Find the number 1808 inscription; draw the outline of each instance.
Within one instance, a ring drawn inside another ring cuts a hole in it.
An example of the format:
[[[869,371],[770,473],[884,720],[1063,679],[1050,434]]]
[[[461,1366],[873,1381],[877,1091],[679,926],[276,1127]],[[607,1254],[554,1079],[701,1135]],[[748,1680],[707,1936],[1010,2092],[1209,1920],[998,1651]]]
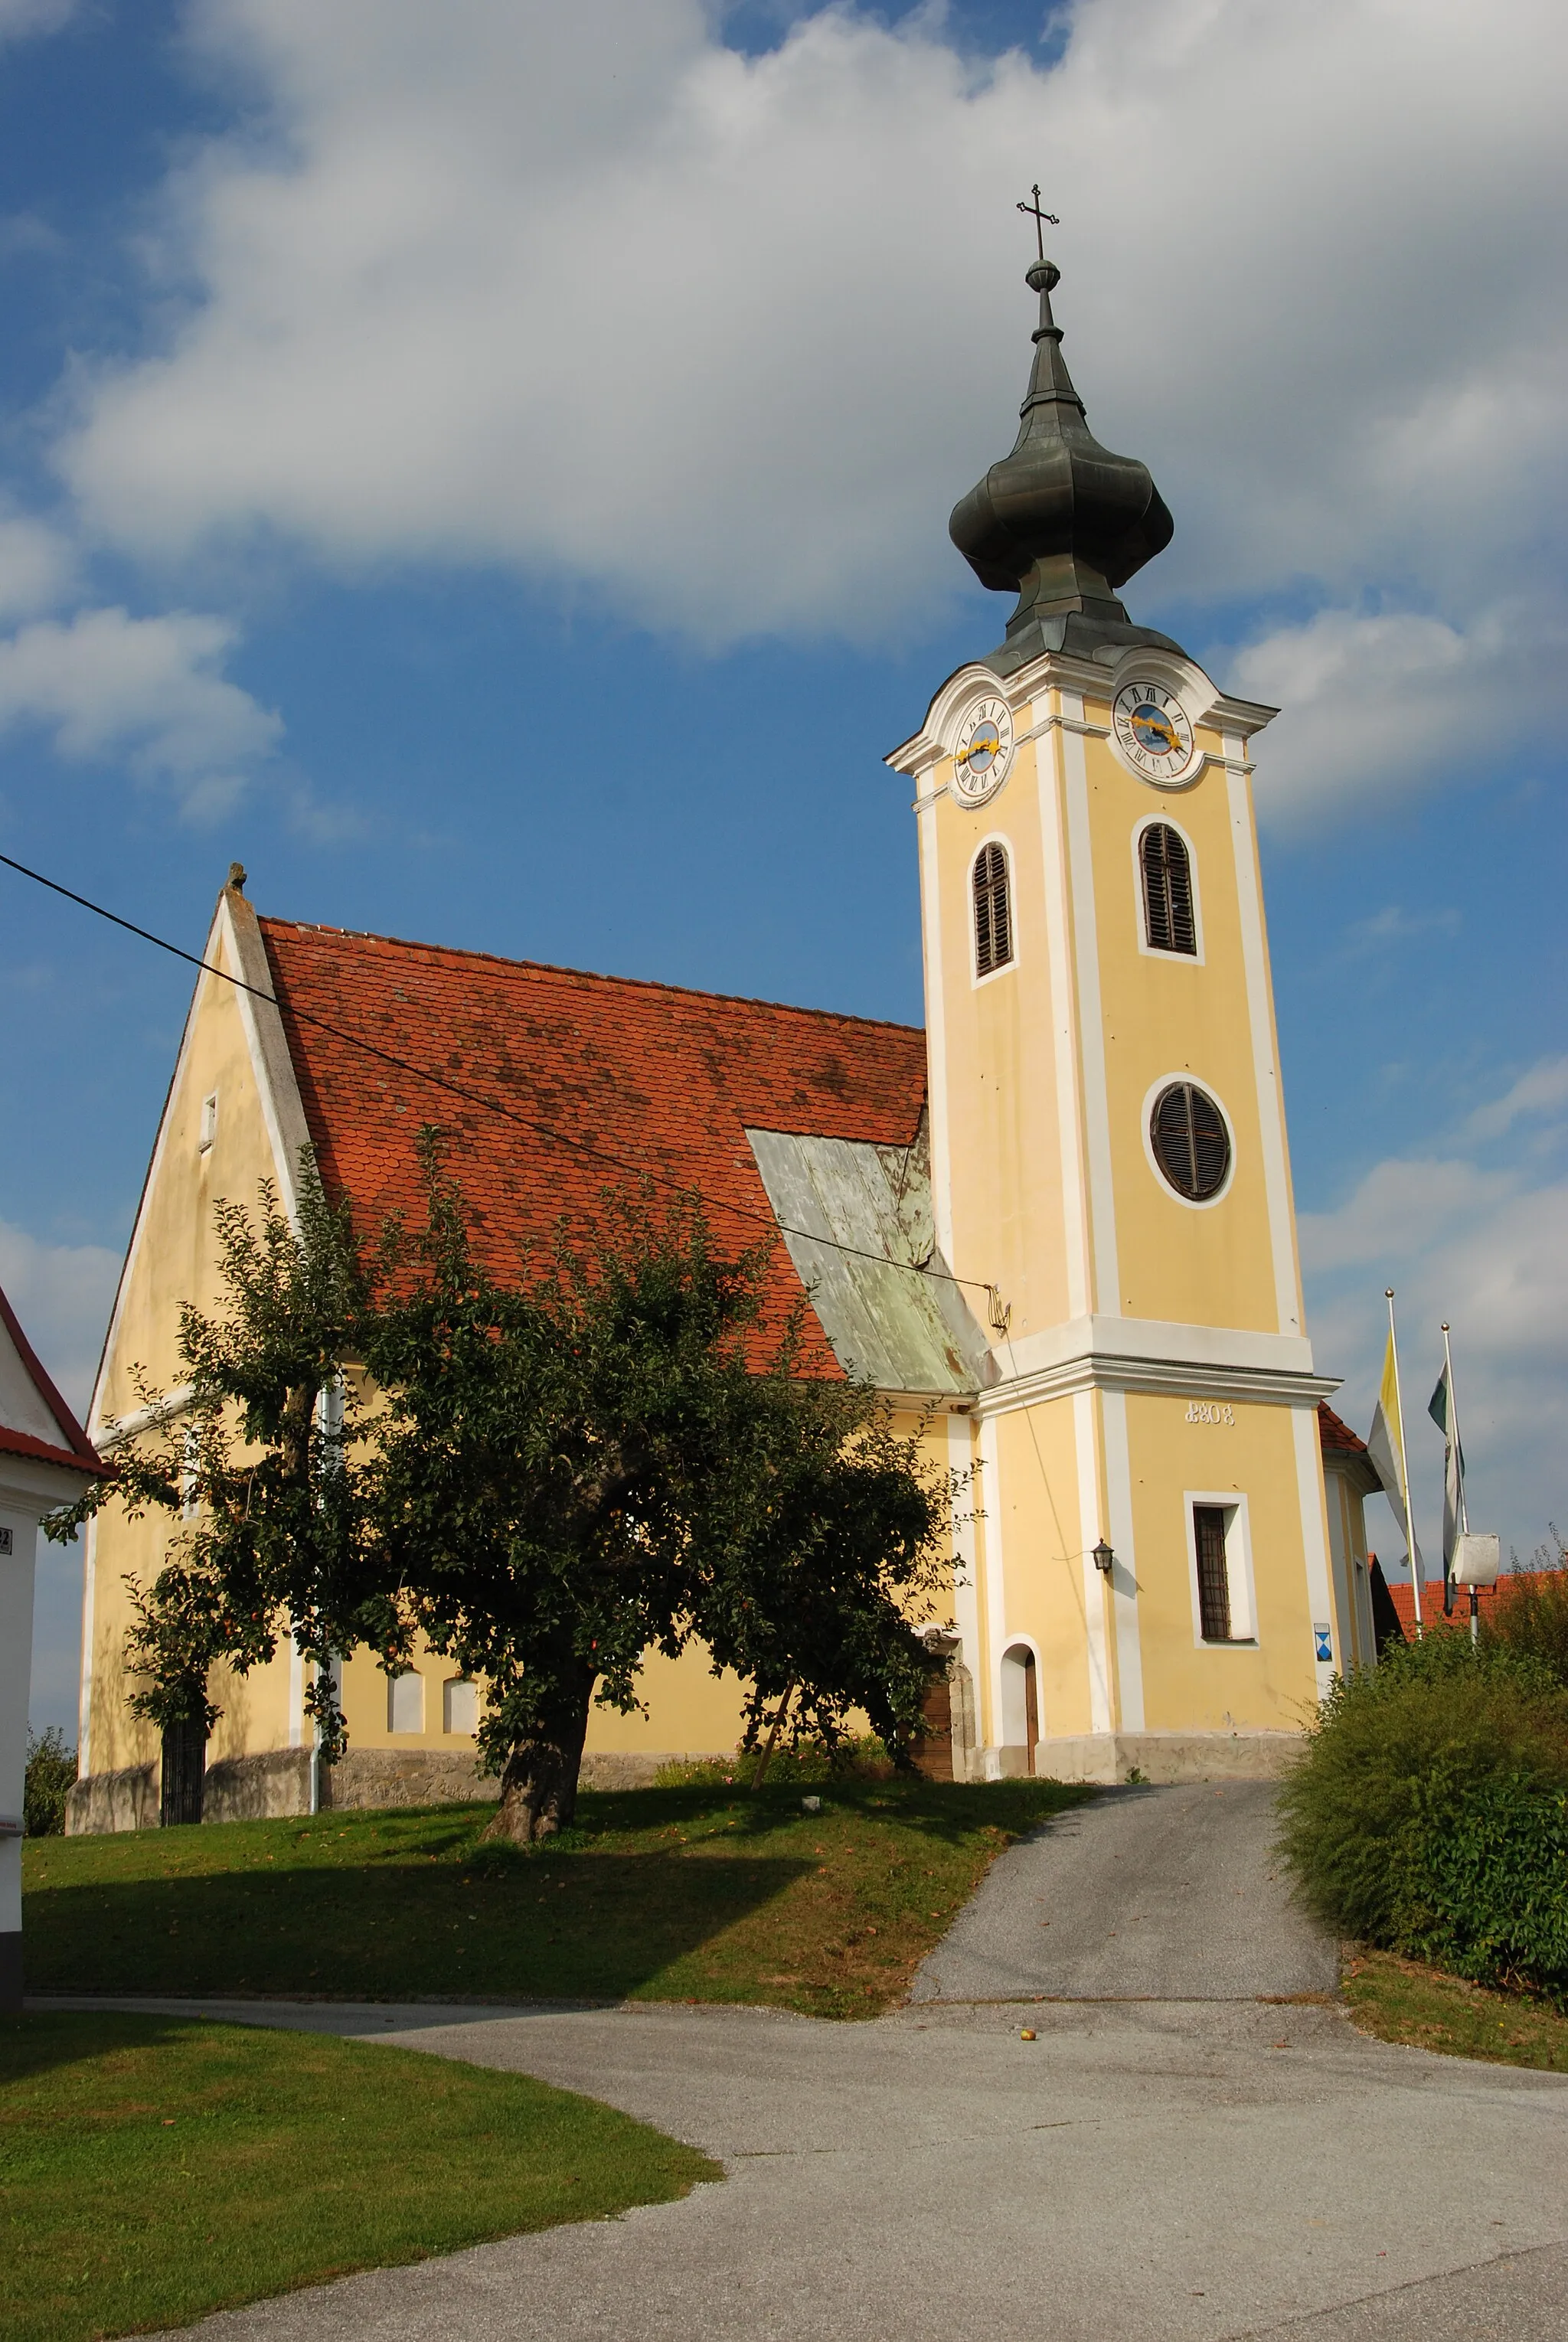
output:
[[[1233,1406],[1228,1403],[1194,1400],[1189,1401],[1185,1417],[1188,1422],[1233,1427],[1236,1420]]]

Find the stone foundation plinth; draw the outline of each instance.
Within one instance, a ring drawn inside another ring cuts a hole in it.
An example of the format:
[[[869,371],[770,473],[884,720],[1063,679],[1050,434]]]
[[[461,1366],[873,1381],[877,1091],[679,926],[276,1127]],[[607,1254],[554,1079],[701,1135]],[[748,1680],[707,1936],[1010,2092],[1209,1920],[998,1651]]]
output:
[[[1034,1752],[1035,1775],[1067,1781],[1103,1784],[1125,1783],[1134,1771],[1149,1783],[1166,1784],[1208,1779],[1254,1780],[1278,1778],[1304,1746],[1303,1735],[1265,1731],[1250,1733],[1121,1734],[1067,1736],[1041,1739]],[[997,1760],[994,1777],[1027,1770],[1027,1751],[994,1750],[975,1753]],[[1024,1762],[1004,1765],[1015,1752]]]
[[[65,1800],[65,1830],[67,1835],[116,1833],[159,1826],[161,1798],[160,1766],[155,1761],[141,1766],[86,1776],[73,1785]]]
[[[499,1779],[477,1774],[474,1755],[461,1750],[351,1748],[335,1767],[321,1768],[321,1806],[327,1810],[364,1810],[496,1801]],[[311,1750],[296,1747],[215,1761],[205,1772],[203,1823],[219,1823],[305,1814],[310,1810]],[[158,1827],[160,1817],[160,1767],[155,1763],[87,1777],[75,1784],[68,1795],[65,1817],[66,1834],[104,1834]],[[589,1752],[584,1756],[580,1778],[584,1789],[621,1790],[650,1786],[658,1768],[672,1762],[716,1761],[714,1752]]]

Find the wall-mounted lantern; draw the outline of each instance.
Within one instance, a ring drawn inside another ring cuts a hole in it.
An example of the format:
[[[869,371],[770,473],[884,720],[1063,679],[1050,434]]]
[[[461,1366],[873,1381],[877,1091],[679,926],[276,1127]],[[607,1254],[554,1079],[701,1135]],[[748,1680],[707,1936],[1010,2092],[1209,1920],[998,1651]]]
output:
[[[1093,1559],[1097,1569],[1107,1577],[1112,1574],[1114,1559],[1114,1550],[1102,1536],[1093,1549]]]

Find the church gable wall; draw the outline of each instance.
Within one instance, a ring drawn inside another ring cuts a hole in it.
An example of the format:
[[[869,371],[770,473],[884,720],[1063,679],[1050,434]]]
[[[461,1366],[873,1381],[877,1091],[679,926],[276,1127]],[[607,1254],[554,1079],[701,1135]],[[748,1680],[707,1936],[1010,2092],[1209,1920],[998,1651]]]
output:
[[[110,1418],[133,1418],[145,1402],[135,1379],[138,1366],[159,1396],[178,1391],[184,1374],[178,1352],[179,1308],[187,1300],[205,1311],[220,1308],[223,1297],[213,1206],[222,1197],[255,1207],[262,1179],[279,1185],[279,1172],[239,996],[221,976],[199,977],[139,1211],[95,1396],[92,1422],[101,1445]],[[82,1767],[95,1774],[157,1761],[158,1735],[127,1710],[122,1647],[132,1614],[124,1581],[128,1573],[149,1584],[161,1565],[173,1528],[161,1514],[133,1521],[111,1503],[88,1532]],[[208,1751],[214,1761],[286,1744],[290,1729],[290,1658],[285,1654],[242,1683],[215,1676],[214,1696],[225,1708]],[[205,956],[239,973],[232,934],[221,910]]]

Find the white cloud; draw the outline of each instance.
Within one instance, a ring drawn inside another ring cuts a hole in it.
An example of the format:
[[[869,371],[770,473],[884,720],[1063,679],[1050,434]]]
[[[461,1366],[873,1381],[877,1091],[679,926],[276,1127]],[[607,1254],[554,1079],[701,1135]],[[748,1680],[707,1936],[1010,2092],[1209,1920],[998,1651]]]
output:
[[[0,517],[0,620],[15,618],[54,606],[68,589],[75,565],[74,550],[65,538],[46,525],[26,516]]]
[[[1336,1405],[1363,1435],[1368,1426],[1386,1336],[1384,1286],[1396,1287],[1405,1408],[1418,1525],[1428,1557],[1438,1550],[1443,1446],[1423,1410],[1442,1361],[1441,1324],[1451,1323],[1475,1526],[1497,1528],[1525,1555],[1544,1536],[1548,1520],[1568,1521],[1568,1488],[1563,1467],[1563,1391],[1568,1384],[1568,1180],[1551,1176],[1533,1182],[1523,1169],[1490,1170],[1462,1155],[1383,1161],[1373,1167],[1336,1210],[1302,1215],[1299,1222],[1314,1352],[1321,1370],[1347,1378]],[[1497,1136],[1518,1112],[1560,1105],[1568,1094],[1561,1061],[1550,1061],[1516,1083],[1505,1097],[1470,1119],[1472,1136]]]
[[[218,671],[237,636],[234,626],[211,616],[179,613],[136,619],[119,607],[82,611],[68,622],[35,620],[0,644],[0,726],[34,724],[50,733],[56,753],[68,759],[101,762],[124,759],[139,776],[172,786],[188,817],[207,820],[227,809],[244,786],[245,769],[272,748],[282,730],[281,720]]]
[[[1495,1138],[1510,1131],[1516,1121],[1526,1116],[1549,1116],[1568,1107],[1568,1056],[1543,1059],[1526,1071],[1500,1099],[1491,1102],[1473,1112],[1466,1124],[1466,1135],[1479,1138]]]
[[[1320,817],[1324,810],[1385,802],[1463,768],[1492,770],[1535,720],[1529,675],[1562,658],[1562,638],[1553,641],[1538,613],[1527,620],[1494,612],[1464,628],[1436,617],[1403,613],[1365,616],[1328,609],[1303,625],[1281,628],[1233,656],[1227,678],[1234,690],[1283,710],[1258,746],[1259,813],[1281,827]]]
[[[1385,947],[1434,933],[1457,935],[1463,926],[1463,916],[1455,906],[1442,906],[1413,914],[1396,904],[1387,905],[1365,918],[1353,922],[1345,932],[1345,950],[1347,957],[1365,957]]]
[[[1336,748],[1308,700],[1293,742],[1281,726],[1280,792],[1344,796],[1364,772],[1399,786],[1463,744],[1466,693],[1510,655],[1468,616],[1551,582],[1540,516],[1562,503],[1568,432],[1560,397],[1568,313],[1543,294],[1568,208],[1558,99],[1565,25],[1551,0],[1328,0],[1310,10],[1258,7],[1255,0],[1081,0],[1057,65],[961,58],[927,10],[891,28],[844,6],[807,17],[764,57],[728,52],[699,0],[583,0],[571,9],[479,0],[203,0],[201,36],[249,78],[245,129],[214,141],[167,188],[160,292],[184,316],[154,355],[97,375],[60,460],[97,527],[148,554],[269,530],[334,563],[496,562],[602,592],[614,610],[714,643],[776,629],[895,635],[964,576],[942,526],[949,505],[1006,445],[1029,355],[1016,195],[1049,158],[1069,355],[1105,442],[1147,457],[1177,515],[1178,538],[1133,601],[1299,589],[1340,613],[1253,647],[1248,670],[1310,694],[1338,679],[1358,695],[1367,736]],[[1397,682],[1433,697],[1400,726]],[[1389,616],[1351,618],[1373,593]]]
[[[45,1244],[15,1224],[0,1220],[0,1282],[31,1343],[66,1402],[85,1420],[121,1266],[119,1254],[102,1246]]]
[[[0,0],[0,42],[59,30],[75,11],[76,0]]]

